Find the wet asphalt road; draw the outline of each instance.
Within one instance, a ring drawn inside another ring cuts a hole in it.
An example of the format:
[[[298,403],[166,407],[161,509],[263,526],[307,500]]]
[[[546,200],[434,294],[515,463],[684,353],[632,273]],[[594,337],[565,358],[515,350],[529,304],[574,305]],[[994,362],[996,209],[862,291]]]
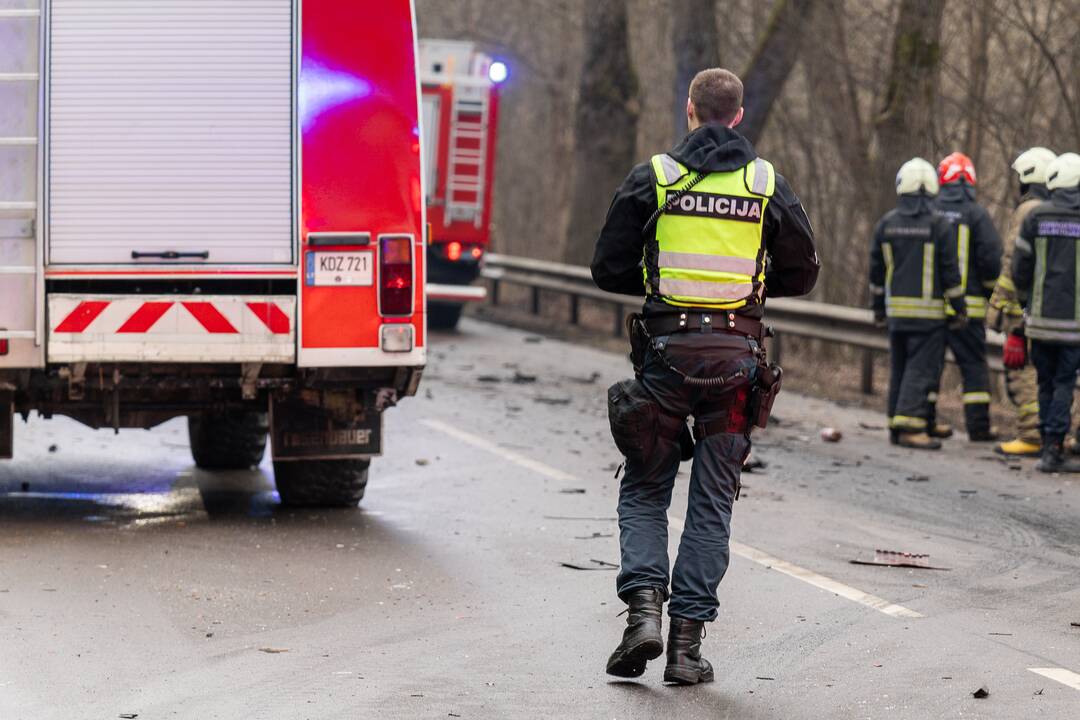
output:
[[[983,448],[952,440],[947,454],[917,455],[885,446],[878,415],[787,394],[777,404],[783,423],[757,438],[756,453],[770,465],[746,478],[732,533],[740,549],[721,588],[721,618],[710,627],[704,650],[718,670],[715,684],[668,689],[655,662],[639,682],[611,682],[602,667],[622,628],[612,571],[592,561],[617,562],[614,514],[616,454],[605,431],[604,388],[628,372],[622,357],[467,321],[459,334],[435,336],[432,362],[419,394],[387,415],[387,455],[374,463],[367,497],[357,512],[290,511],[279,508],[268,461],[258,472],[207,474],[192,467],[182,420],[148,432],[92,432],[63,419],[17,426],[16,461],[0,465],[0,719],[103,718],[626,718],[1079,718],[1080,690],[1068,685],[1080,663],[1080,533],[1080,484],[1061,477],[1034,477],[1029,460],[1014,470]],[[925,553],[948,572],[849,565],[850,558],[871,558],[875,547]],[[825,423],[845,430],[842,443],[824,444],[817,433]],[[682,486],[672,508],[677,518],[686,504]],[[582,572],[559,566],[563,562],[600,568]],[[970,695],[985,683],[989,698]]]

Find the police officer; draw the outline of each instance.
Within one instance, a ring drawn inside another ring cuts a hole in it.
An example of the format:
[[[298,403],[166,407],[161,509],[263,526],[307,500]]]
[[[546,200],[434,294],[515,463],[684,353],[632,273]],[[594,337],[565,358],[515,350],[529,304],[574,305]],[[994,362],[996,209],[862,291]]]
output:
[[[874,231],[870,262],[870,285],[875,322],[889,329],[891,367],[888,406],[892,442],[912,449],[940,450],[941,442],[929,434],[932,412],[931,396],[938,386],[944,365],[947,324],[946,306],[951,306],[954,314],[950,324],[957,329],[968,323],[952,225],[934,212],[932,204],[939,187],[934,167],[920,157],[904,163],[896,177],[897,207],[882,217]]]
[[[1041,456],[1042,445],[1039,427],[1039,411],[1037,377],[1035,369],[1024,362],[1027,344],[1024,334],[1023,313],[1012,278],[1011,265],[1016,240],[1019,236],[1023,220],[1036,207],[1049,198],[1046,182],[1048,165],[1056,158],[1055,152],[1043,147],[1035,147],[1022,152],[1011,165],[1019,181],[1019,203],[1012,214],[1004,239],[1004,250],[1001,273],[990,300],[987,318],[989,327],[1006,335],[1004,353],[1007,394],[1017,413],[1018,434],[1015,439],[999,444],[996,450],[1001,454],[1021,456]]]
[[[1026,310],[1026,333],[1031,342],[1031,358],[1038,376],[1040,418],[1043,450],[1038,469],[1043,472],[1080,472],[1080,463],[1064,458],[1063,442],[1071,423],[1071,409],[1080,363],[1080,219],[1080,155],[1066,152],[1050,163],[1047,170],[1047,186],[1051,198],[1031,210],[1023,221],[1012,261],[1012,277],[1019,296]]]
[[[728,566],[730,520],[742,463],[749,451],[748,390],[760,362],[765,298],[807,294],[814,286],[819,269],[810,222],[787,182],[735,129],[742,117],[742,82],[728,70],[712,69],[698,73],[691,86],[687,109],[690,133],[674,149],[634,168],[615,195],[596,245],[591,271],[598,287],[611,292],[645,295],[641,331],[648,339],[639,368],[636,447],[626,447],[627,462],[618,500],[622,568],[617,578],[617,595],[630,606],[623,640],[608,661],[607,672],[620,677],[639,677],[647,663],[662,653],[661,617],[663,601],[669,599],[670,627],[664,681],[683,685],[713,680],[713,669],[699,652],[705,623],[717,618],[717,588]],[[679,437],[689,415],[695,418],[693,460],[685,527],[669,585],[667,512],[681,455]]]
[[[938,168],[940,190],[935,202],[935,210],[952,223],[965,302],[969,321],[946,332],[947,345],[953,353],[962,375],[965,423],[970,441],[987,442],[997,439],[991,429],[990,412],[990,377],[987,363],[986,326],[987,303],[1001,271],[1001,240],[987,211],[975,200],[976,172],[971,159],[962,153],[954,152],[940,162]],[[932,435],[952,434],[937,427],[936,408],[932,407],[930,431]]]

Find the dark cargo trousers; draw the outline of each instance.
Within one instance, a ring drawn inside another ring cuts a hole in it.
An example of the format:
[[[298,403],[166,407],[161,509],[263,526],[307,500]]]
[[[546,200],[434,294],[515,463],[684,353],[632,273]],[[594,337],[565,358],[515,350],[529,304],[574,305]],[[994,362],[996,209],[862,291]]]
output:
[[[1071,423],[1071,411],[1080,363],[1080,346],[1053,343],[1033,340],[1031,344],[1031,358],[1038,376],[1040,419],[1040,426],[1044,441],[1048,443],[1061,443],[1069,431]]]
[[[710,622],[717,617],[717,588],[729,564],[729,539],[732,508],[743,460],[749,451],[749,438],[741,433],[716,433],[698,441],[694,452],[685,525],[671,579],[669,616]],[[632,590],[654,587],[667,591],[669,580],[668,535],[668,512],[681,455],[679,442],[660,438],[652,457],[637,463],[628,460],[621,484],[618,508],[622,567],[617,579],[617,591],[624,601]],[[695,332],[655,338],[672,366],[693,377],[725,376],[744,368],[751,377],[756,367],[755,342],[739,335]],[[682,378],[663,364],[653,347],[646,354],[641,381],[666,413],[679,419],[692,415],[706,424],[723,421],[725,405],[750,385],[750,376],[718,389],[705,389],[685,384]]]
[[[932,418],[933,406],[930,399],[939,384],[944,365],[946,341],[946,327],[942,325],[931,325],[926,330],[914,331],[890,330],[890,380],[887,411],[892,429],[903,432],[919,432],[927,430],[928,423]]]
[[[986,328],[984,319],[971,319],[963,328],[956,330],[946,329],[946,345],[952,351],[962,376],[963,398],[966,430],[970,433],[987,433],[991,430],[990,409],[991,396],[990,389],[990,376],[987,361]],[[940,375],[939,381],[931,395],[931,420],[935,418],[937,396],[940,386]]]

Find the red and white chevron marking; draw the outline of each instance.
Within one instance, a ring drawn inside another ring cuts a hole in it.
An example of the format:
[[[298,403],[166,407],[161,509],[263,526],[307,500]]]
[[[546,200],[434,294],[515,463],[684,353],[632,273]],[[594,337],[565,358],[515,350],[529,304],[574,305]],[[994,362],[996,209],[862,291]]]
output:
[[[257,297],[247,296],[112,296],[50,295],[49,300],[50,330],[48,352],[50,361],[150,361],[207,362],[291,362],[295,357],[295,298],[290,296]]]

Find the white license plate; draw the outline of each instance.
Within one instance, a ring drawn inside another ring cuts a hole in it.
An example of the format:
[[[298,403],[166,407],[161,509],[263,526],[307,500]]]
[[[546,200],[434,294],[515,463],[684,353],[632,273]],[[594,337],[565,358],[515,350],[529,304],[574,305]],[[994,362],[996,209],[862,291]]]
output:
[[[313,252],[308,254],[306,273],[306,284],[310,286],[370,286],[374,283],[373,260],[373,252]]]

